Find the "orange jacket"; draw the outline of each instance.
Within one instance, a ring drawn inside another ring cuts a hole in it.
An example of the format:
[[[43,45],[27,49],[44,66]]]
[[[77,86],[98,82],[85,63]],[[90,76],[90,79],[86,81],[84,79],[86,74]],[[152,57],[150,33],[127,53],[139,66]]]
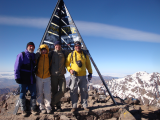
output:
[[[40,47],[40,50],[43,48],[47,49],[47,54],[40,54],[40,56],[38,64],[38,69],[36,73],[37,76],[43,79],[50,77],[49,66],[49,56],[48,58],[49,49],[47,45],[46,44],[42,44]],[[37,59],[36,62],[37,64]]]

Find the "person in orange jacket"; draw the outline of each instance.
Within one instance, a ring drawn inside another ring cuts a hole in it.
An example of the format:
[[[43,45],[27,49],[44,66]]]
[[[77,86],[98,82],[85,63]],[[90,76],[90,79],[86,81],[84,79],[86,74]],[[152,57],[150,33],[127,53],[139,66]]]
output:
[[[48,58],[49,49],[47,45],[46,44],[42,44],[40,47],[40,53],[41,54],[37,53],[36,58],[37,67],[36,74],[36,79],[37,95],[37,102],[39,103],[39,107],[41,111],[41,112],[45,114],[47,111],[47,113],[51,113],[51,105],[50,107],[51,101],[51,80],[49,68],[49,56]]]

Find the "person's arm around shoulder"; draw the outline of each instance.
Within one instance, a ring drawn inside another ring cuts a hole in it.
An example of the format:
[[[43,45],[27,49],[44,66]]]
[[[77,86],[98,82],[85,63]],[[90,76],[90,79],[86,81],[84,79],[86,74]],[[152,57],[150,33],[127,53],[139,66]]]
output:
[[[21,52],[20,54],[18,54],[15,62],[14,69],[15,80],[19,85],[21,82],[20,73],[21,67],[23,60],[23,56]]]
[[[37,52],[35,55],[35,62],[37,65],[37,61],[40,56],[40,52]]]
[[[52,53],[52,51],[49,51],[48,56],[51,57]]]

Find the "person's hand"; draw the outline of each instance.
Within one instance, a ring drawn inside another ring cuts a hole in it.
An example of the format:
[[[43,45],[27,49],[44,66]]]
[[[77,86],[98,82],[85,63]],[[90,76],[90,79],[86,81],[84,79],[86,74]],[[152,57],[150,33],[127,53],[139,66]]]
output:
[[[20,84],[21,80],[20,78],[14,80],[19,84]]]
[[[70,74],[73,74],[73,70],[71,69],[69,70]]]
[[[89,73],[88,78],[89,83],[92,78],[92,73]]]

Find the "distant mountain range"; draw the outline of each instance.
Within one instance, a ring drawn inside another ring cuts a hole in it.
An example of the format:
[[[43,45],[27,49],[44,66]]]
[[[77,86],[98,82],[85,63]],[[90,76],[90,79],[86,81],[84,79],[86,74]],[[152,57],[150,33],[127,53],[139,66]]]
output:
[[[18,87],[18,85],[15,81],[14,79],[9,78],[5,77],[7,78],[0,78],[0,95],[6,93],[7,93],[13,90]],[[100,76],[93,76],[91,82],[95,84],[101,84],[102,83],[99,77]],[[118,79],[118,77],[104,76],[103,75],[103,79],[106,81],[114,79]],[[68,77],[66,77],[66,81],[67,85],[69,84],[70,76]],[[8,76],[10,76],[9,74]],[[7,77],[7,74],[6,75]]]
[[[6,88],[13,86],[18,86],[18,84],[16,83],[14,79],[0,78],[0,89],[5,88]]]
[[[92,76],[91,82],[94,84],[101,84],[102,82],[99,76]],[[106,81],[114,79],[118,79],[118,77],[106,76],[102,76],[105,81]],[[68,77],[66,77],[66,84],[68,85],[70,80],[70,76]]]
[[[15,81],[14,79],[0,78],[0,95],[3,94],[7,93],[17,88],[18,86],[18,85]]]

